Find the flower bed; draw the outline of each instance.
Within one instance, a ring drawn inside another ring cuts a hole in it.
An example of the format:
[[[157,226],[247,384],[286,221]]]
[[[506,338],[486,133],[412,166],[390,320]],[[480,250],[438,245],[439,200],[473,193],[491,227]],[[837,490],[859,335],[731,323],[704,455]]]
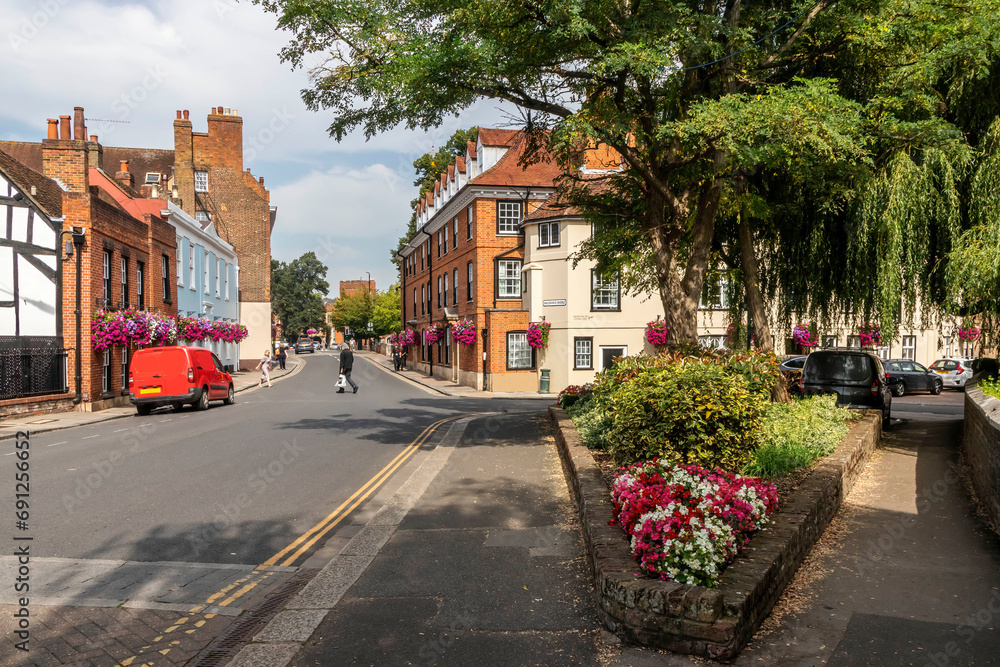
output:
[[[612,485],[615,519],[630,537],[632,553],[643,569],[665,580],[713,587],[722,571],[749,541],[752,534],[767,522],[767,518],[778,506],[775,486],[718,470],[709,471],[694,465],[672,465],[654,460],[632,465],[618,475]]]
[[[582,397],[591,393],[593,389],[592,385],[588,383],[584,385],[569,385],[558,394],[557,399],[559,406],[565,409],[576,403]]]

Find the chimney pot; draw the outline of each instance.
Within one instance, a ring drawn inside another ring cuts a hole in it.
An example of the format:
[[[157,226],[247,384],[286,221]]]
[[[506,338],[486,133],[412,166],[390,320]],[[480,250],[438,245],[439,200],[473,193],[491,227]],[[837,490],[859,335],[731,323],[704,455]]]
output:
[[[176,110],[176,119],[182,119],[182,111],[180,110]]]
[[[184,110],[183,113],[183,119],[185,120],[189,120],[189,110]]]
[[[264,184],[264,177],[262,176],[260,177],[259,178],[259,182],[262,187]]]
[[[122,172],[126,172],[128,171],[129,161],[127,160],[121,160],[120,163],[120,170],[118,170]]]
[[[94,143],[98,143],[98,135],[90,135],[90,141]]]
[[[223,107],[220,105],[218,108],[218,112],[220,115],[223,111]]]
[[[73,137],[75,140],[86,141],[86,133],[83,107],[78,106],[74,108],[74,126]]]
[[[211,111],[211,115],[216,115],[217,111],[217,109],[216,107],[212,107]]]
[[[70,120],[70,115],[60,115],[59,120],[60,139],[67,140],[71,139]]]
[[[47,134],[47,139],[58,139],[58,119],[49,118],[47,121],[48,125]]]

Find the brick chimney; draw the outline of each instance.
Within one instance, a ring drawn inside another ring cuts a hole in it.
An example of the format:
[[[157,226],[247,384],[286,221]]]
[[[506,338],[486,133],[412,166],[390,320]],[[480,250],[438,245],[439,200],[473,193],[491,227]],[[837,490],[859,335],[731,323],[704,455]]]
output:
[[[192,128],[188,110],[181,111],[177,110],[177,118],[173,121],[175,162],[174,167],[174,188],[177,194],[172,196],[173,203],[193,217],[195,210],[194,181],[194,150]]]
[[[205,145],[206,150],[214,157],[213,163],[217,166],[225,166],[237,171],[243,171],[243,147],[242,118],[233,112],[225,113],[225,108],[220,106],[213,109],[215,113],[208,115],[208,135]]]
[[[87,141],[74,139],[71,130],[70,115],[60,115],[58,123],[58,133],[53,119],[49,119],[47,138],[42,141],[43,175],[58,180],[68,191],[76,193],[87,193],[89,185],[88,170],[89,166]],[[83,108],[76,108],[78,119],[78,130],[82,130]]]
[[[132,188],[134,184],[134,179],[132,175],[129,171],[129,160],[121,160],[119,171],[116,173],[115,178],[118,183],[128,188]]]

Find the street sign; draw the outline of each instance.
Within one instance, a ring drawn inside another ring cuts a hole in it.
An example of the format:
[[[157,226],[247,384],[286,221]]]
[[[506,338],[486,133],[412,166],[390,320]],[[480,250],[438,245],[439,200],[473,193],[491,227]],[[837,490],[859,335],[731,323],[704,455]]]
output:
[[[567,299],[548,299],[543,301],[543,306],[547,307],[552,306],[567,306]]]

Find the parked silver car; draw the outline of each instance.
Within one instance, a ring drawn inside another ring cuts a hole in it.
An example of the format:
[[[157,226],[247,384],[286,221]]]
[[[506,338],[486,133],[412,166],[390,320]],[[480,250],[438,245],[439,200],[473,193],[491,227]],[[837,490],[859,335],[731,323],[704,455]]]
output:
[[[930,369],[938,374],[942,379],[944,386],[964,390],[966,383],[972,377],[973,373],[972,365],[974,360],[961,358],[944,358],[936,360],[931,366]]]

